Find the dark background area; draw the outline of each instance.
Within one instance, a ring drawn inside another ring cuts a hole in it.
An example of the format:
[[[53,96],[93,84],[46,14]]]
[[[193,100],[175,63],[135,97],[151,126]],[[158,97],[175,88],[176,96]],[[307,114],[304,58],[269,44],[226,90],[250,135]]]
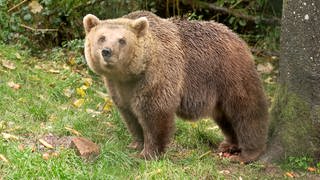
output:
[[[277,51],[279,42],[279,32],[282,4],[282,0],[177,0],[108,0],[59,0],[61,1],[47,0],[30,1],[26,0],[0,0],[0,36],[1,40],[7,43],[21,44],[32,49],[34,51],[46,49],[57,46],[61,46],[65,43],[72,40],[84,38],[84,32],[82,26],[82,18],[89,13],[94,14],[102,19],[115,18],[136,10],[149,10],[164,18],[177,16],[191,20],[214,20],[225,24],[242,36],[256,51],[260,52]]]

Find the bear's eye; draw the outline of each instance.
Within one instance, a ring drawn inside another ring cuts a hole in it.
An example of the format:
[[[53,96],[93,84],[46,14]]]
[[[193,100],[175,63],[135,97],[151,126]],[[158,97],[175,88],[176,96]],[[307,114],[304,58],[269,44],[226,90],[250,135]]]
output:
[[[98,40],[98,42],[102,43],[106,41],[106,37],[105,36],[101,36]]]
[[[118,40],[120,45],[125,45],[126,44],[126,40],[123,38],[122,38]]]

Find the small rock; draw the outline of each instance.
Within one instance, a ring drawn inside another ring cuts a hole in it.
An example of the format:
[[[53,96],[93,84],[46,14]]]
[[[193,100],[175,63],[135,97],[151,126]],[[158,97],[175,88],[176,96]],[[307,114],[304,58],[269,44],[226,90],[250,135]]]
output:
[[[73,138],[71,143],[71,147],[75,149],[77,154],[78,155],[87,160],[94,160],[100,153],[100,149],[98,145],[87,139],[82,137],[77,137]]]

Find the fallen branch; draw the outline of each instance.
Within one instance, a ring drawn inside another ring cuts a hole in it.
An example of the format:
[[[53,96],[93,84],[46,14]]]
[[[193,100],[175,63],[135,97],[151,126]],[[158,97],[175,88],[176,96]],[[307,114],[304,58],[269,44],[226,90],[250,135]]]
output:
[[[209,3],[201,1],[195,1],[193,5],[195,5],[201,8],[214,10],[223,14],[226,14],[241,18],[246,20],[249,21],[257,23],[257,22],[261,22],[265,24],[274,25],[280,25],[281,21],[279,18],[275,17],[271,18],[267,18],[254,16],[244,14],[236,10],[231,9],[217,6],[212,3]],[[192,3],[192,1],[186,1],[186,3]]]
[[[8,13],[19,7],[24,4],[24,3],[28,1],[29,0],[24,0],[22,1],[16,5],[11,8],[7,11]]]
[[[20,26],[30,30],[32,31],[45,33],[46,32],[56,32],[59,30],[57,29],[38,29],[22,24],[20,24]]]

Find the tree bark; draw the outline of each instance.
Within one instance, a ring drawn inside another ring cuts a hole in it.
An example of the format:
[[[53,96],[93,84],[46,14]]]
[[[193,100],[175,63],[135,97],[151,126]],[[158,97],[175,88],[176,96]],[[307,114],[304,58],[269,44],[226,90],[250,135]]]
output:
[[[289,156],[307,156],[311,157],[315,160],[319,161],[320,157],[320,27],[320,0],[284,0],[283,5],[283,10],[281,32],[281,49],[279,69],[280,75],[279,82],[279,86],[272,109],[269,138],[269,144],[265,155],[261,159],[269,162],[281,160]]]

